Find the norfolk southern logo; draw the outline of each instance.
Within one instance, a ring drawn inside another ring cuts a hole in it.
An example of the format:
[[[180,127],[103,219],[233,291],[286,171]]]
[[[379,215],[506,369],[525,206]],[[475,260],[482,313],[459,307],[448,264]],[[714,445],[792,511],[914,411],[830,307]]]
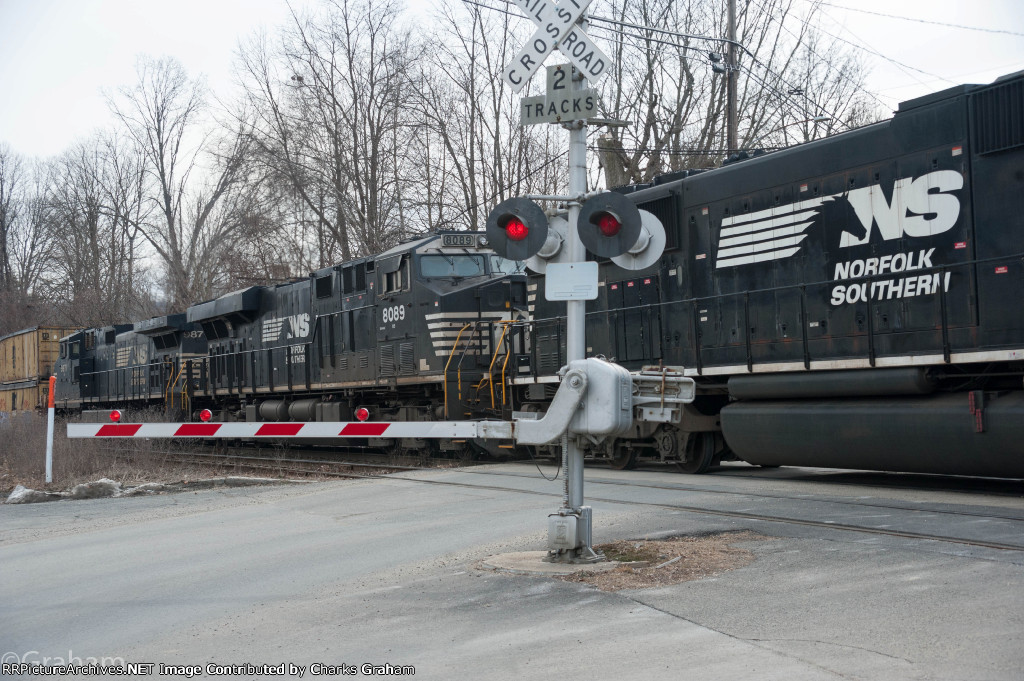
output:
[[[271,343],[283,339],[301,338],[307,336],[309,332],[309,313],[301,313],[300,314],[266,319],[262,323],[262,343]]]
[[[815,198],[758,212],[723,219],[719,237],[716,270],[787,258],[799,253],[812,225],[840,224],[844,228],[838,244],[841,249],[870,243],[873,229],[886,242],[908,237],[928,237],[948,231],[957,223],[960,211],[960,199],[949,193],[963,188],[963,177],[958,171],[940,170],[916,178],[896,179],[889,200],[879,185],[873,185],[838,194]],[[870,287],[866,283],[837,286],[833,291],[831,304],[853,303],[867,298],[884,299],[934,293],[939,287],[939,274],[926,274],[912,280],[873,281]],[[933,248],[919,251],[836,263],[834,280],[917,270],[932,266]],[[948,273],[945,285],[948,290]]]

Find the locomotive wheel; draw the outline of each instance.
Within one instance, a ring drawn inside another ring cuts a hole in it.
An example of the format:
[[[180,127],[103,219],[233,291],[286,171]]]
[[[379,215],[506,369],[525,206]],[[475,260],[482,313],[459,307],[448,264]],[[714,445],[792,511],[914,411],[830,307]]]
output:
[[[687,457],[685,461],[677,461],[676,465],[683,472],[690,474],[701,474],[706,472],[713,463],[715,452],[715,438],[713,432],[700,432],[694,434],[688,443],[685,452]]]
[[[613,456],[608,461],[610,467],[619,470],[632,470],[636,468],[637,464],[637,454],[636,449],[620,444],[616,444]]]

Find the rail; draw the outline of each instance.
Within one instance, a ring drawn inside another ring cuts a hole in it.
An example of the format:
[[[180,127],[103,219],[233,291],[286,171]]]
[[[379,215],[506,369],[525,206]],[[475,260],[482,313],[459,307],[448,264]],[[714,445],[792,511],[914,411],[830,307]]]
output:
[[[917,343],[917,347],[934,347],[944,363],[951,363],[954,350],[974,348],[970,334],[957,330],[979,325],[978,277],[1005,276],[1019,288],[1024,288],[1020,270],[1003,270],[1003,266],[1022,264],[1024,253],[900,271],[750,289],[707,296],[695,296],[587,312],[587,329],[603,326],[614,327],[617,315],[650,312],[658,321],[651,355],[637,359],[653,364],[666,355],[666,347],[675,348],[687,367],[704,376],[709,366],[745,365],[748,373],[765,364],[794,361],[809,370],[813,361],[859,358],[874,367],[880,358],[905,354],[892,349],[894,336],[934,337],[934,341]],[[530,352],[533,367],[565,365],[561,333],[564,316],[537,318],[530,323],[536,331]],[[904,295],[905,281],[930,277],[921,294],[914,280],[910,286],[911,295]],[[773,310],[770,320],[755,317],[755,305]],[[844,296],[841,306],[829,304],[841,285]],[[609,338],[614,350],[624,350],[622,339]],[[759,325],[775,329],[772,333],[757,337]],[[833,348],[841,340],[850,347],[837,353]],[[728,321],[732,320],[739,334],[730,335]],[[816,348],[823,344],[830,346],[829,353]],[[795,325],[785,318],[795,312]]]

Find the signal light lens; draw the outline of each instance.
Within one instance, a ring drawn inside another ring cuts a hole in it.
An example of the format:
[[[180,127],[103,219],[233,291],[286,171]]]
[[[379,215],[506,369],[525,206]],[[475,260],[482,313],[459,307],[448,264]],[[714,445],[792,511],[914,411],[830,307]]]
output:
[[[361,407],[356,410],[355,414],[356,418],[360,421],[365,421],[369,418],[370,414],[368,409],[364,407]]]
[[[201,421],[206,422],[210,421],[212,417],[212,412],[208,409],[204,409],[200,412],[199,417]]]
[[[505,228],[506,234],[509,240],[516,241],[521,241],[527,238],[529,230],[525,223],[517,217],[513,217],[506,223]]]
[[[109,416],[111,420],[116,423],[120,421],[122,415],[120,411],[115,409],[110,412]]]
[[[596,217],[597,225],[604,236],[611,237],[618,235],[622,227],[622,223],[613,215],[609,213],[603,213]]]

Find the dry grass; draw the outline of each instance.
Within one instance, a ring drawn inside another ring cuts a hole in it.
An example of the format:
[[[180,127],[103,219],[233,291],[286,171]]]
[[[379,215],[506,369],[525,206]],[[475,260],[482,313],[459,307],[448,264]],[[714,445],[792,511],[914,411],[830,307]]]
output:
[[[590,584],[604,591],[649,588],[696,580],[712,576],[750,564],[756,558],[752,552],[732,545],[738,542],[771,539],[755,532],[745,531],[670,538],[662,540],[627,540],[596,546],[610,560],[625,563],[614,569],[601,572],[580,572],[565,576],[563,580]]]
[[[66,489],[76,484],[106,477],[128,486],[146,482],[188,480],[219,475],[252,475],[251,470],[229,465],[181,464],[176,459],[187,452],[188,444],[162,440],[129,439],[121,440],[99,439],[67,439],[65,422],[59,418],[55,424],[53,454],[53,483],[45,484],[46,417],[34,414],[20,414],[0,421],[0,492],[4,497],[18,484],[34,489],[56,491]],[[256,474],[267,476],[275,475],[268,470]]]

